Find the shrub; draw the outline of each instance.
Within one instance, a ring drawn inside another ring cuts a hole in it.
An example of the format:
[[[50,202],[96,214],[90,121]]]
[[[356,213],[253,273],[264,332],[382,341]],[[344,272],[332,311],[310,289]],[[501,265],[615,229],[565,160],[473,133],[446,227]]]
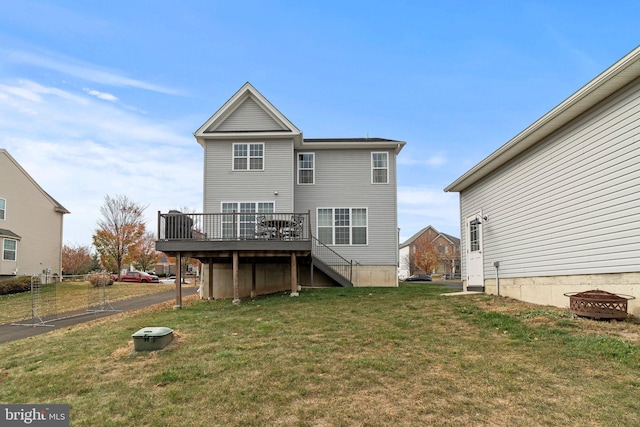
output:
[[[15,294],[15,293],[28,292],[31,290],[31,276],[17,276],[6,279],[0,280],[0,295]],[[40,283],[38,278],[36,278],[36,283]]]
[[[92,273],[87,276],[87,281],[94,287],[102,287],[109,286],[113,285],[113,281],[108,273],[100,272],[102,273]]]

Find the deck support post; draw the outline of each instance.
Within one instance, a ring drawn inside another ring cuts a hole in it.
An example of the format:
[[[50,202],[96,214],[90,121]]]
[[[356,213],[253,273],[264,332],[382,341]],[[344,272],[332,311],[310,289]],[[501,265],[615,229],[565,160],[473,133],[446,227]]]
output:
[[[233,304],[240,305],[239,288],[239,256],[238,251],[233,251],[233,291],[234,295]]]
[[[251,294],[251,298],[255,298],[257,294],[256,290],[256,266],[255,259],[252,264],[252,281]]]
[[[314,259],[312,254],[310,257],[311,261],[310,262],[310,284],[313,288],[314,284]]]
[[[295,252],[291,252],[291,296],[299,296],[298,290],[297,279],[297,258]]]
[[[176,279],[175,284],[176,288],[176,299],[175,304],[173,307],[174,310],[181,309],[182,307],[182,296],[181,292],[182,276],[182,257],[181,252],[177,252],[176,257]]]
[[[213,301],[213,258],[209,258],[208,267],[208,299]]]

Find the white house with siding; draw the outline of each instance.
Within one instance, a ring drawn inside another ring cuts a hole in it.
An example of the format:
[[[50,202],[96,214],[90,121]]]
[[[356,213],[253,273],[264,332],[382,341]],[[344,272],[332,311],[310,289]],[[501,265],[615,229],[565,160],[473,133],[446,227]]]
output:
[[[158,249],[172,256],[193,256],[203,261],[205,285],[201,296],[207,298],[234,298],[289,289],[295,294],[300,286],[339,284],[345,286],[397,286],[398,246],[396,159],[405,142],[379,138],[341,138],[309,139],[250,84],[246,83],[193,134],[204,151],[204,214],[182,215],[191,230],[198,230],[186,236],[176,232],[177,214],[159,214]]]
[[[0,150],[0,277],[41,274],[46,273],[60,276],[62,272],[62,262],[63,216],[70,212],[46,192],[38,184],[4,148]]]
[[[640,189],[640,46],[628,54],[448,186],[444,191],[460,193],[462,249],[462,274],[466,285],[484,285],[485,291],[535,303],[566,307],[570,303],[565,293],[597,289],[636,297],[629,304],[629,312],[637,316],[640,312]]]

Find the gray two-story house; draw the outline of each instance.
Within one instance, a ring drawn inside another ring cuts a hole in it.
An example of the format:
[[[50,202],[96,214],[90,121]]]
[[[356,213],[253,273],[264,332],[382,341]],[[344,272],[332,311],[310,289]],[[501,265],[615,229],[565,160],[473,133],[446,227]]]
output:
[[[345,138],[309,139],[250,84],[246,83],[193,134],[204,151],[204,214],[185,214],[178,212],[159,213],[157,249],[173,256],[199,258],[204,264],[202,298],[232,298],[290,290],[295,296],[301,286],[397,286],[398,244],[396,158],[405,142],[378,138]]]

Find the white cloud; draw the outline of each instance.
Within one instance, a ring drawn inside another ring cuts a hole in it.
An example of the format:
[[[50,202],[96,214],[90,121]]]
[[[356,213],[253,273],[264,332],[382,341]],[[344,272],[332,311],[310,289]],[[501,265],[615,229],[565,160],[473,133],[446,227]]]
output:
[[[68,57],[48,52],[41,52],[37,54],[28,51],[1,49],[0,53],[3,57],[4,61],[15,64],[30,65],[58,72],[73,77],[96,83],[120,87],[128,87],[142,89],[155,92],[174,95],[181,95],[181,91],[171,88],[158,85],[127,77],[117,71],[104,69],[94,65]]]
[[[28,80],[0,84],[0,130],[3,136],[2,145],[43,188],[72,213],[65,216],[64,241],[74,244],[91,245],[91,239],[105,195],[123,194],[141,205],[147,205],[146,215],[148,230],[155,231],[157,210],[165,211],[178,206],[189,206],[200,212],[202,200],[202,149],[191,136],[189,129],[180,129],[169,123],[140,115],[114,102],[105,103],[83,92],[74,93]]]
[[[448,161],[447,157],[442,153],[437,153],[425,156],[421,155],[416,155],[416,153],[407,153],[407,156],[402,154],[398,158],[398,165],[423,165],[432,167],[436,167],[441,166],[447,163]]]
[[[119,98],[109,93],[106,93],[95,90],[91,90],[87,88],[82,89],[90,95],[94,96],[100,99],[112,102],[115,102],[119,100]]]

